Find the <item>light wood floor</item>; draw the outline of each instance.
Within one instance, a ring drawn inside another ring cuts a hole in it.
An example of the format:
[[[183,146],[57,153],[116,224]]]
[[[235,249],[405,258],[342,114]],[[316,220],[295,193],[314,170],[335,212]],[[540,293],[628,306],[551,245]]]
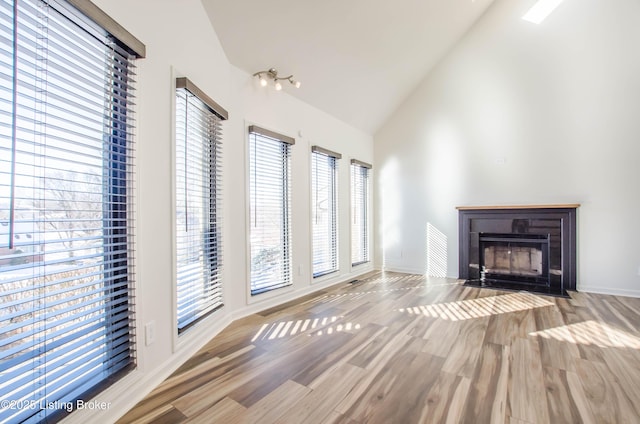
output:
[[[191,423],[400,423],[640,423],[640,299],[571,292],[571,299],[538,296],[520,292],[506,292],[463,287],[457,280],[427,279],[421,276],[390,273],[376,273],[356,284],[343,284],[308,297],[234,322],[118,422]]]

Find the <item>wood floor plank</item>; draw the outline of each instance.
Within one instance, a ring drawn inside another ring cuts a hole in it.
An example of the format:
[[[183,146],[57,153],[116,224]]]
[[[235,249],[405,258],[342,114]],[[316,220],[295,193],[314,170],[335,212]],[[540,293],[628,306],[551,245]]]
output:
[[[529,333],[529,336],[535,336],[537,340],[543,366],[556,368],[571,371],[575,370],[575,359],[580,358],[580,351],[571,332],[567,327],[558,308],[539,308],[534,311],[536,330]]]
[[[381,348],[372,347],[366,354],[364,358],[359,354],[350,359],[348,362],[354,365],[373,370],[385,365],[389,362],[391,357],[403,346],[410,342],[412,338],[407,334],[415,326],[418,319],[414,319],[408,324],[396,324],[398,327],[385,327],[383,332],[377,335],[374,340],[382,339]],[[403,331],[396,331],[399,326]],[[374,341],[372,340],[367,346],[370,346]]]
[[[574,394],[572,387],[569,383],[566,370],[549,367],[543,369],[544,374],[550,422],[565,423],[582,423],[593,422],[591,415],[590,409],[583,411],[580,410],[580,406],[583,402],[577,403],[574,399],[574,395],[583,398],[582,392]]]
[[[146,411],[142,414],[128,414],[122,419],[117,422],[119,423],[136,424],[163,423],[179,423],[185,421],[187,417],[170,404],[158,406],[153,409]]]
[[[337,333],[331,336],[322,336],[302,335],[298,337],[306,339],[306,344],[300,348],[285,352],[280,356],[261,369],[256,369],[251,379],[230,392],[228,396],[248,408],[289,379],[295,379],[295,376],[307,371],[304,375],[308,378],[312,378],[322,373],[332,364],[335,359],[328,359],[333,352],[350,343],[355,336],[347,333]]]
[[[396,323],[390,327],[381,327],[376,324],[378,330],[373,337],[366,341],[360,349],[354,353],[348,361],[349,363],[366,369],[369,365],[381,352],[388,345],[390,336],[394,336],[400,334],[400,330],[403,329],[408,332],[404,323]]]
[[[485,343],[481,349],[475,373],[471,381],[471,386],[463,414],[463,422],[504,423],[507,416],[507,395],[509,382],[510,362],[510,352],[511,346],[491,343]]]
[[[466,320],[460,324],[460,328],[456,338],[456,344],[455,349],[451,349],[450,353],[447,357],[443,366],[443,371],[463,377],[471,378],[475,370],[478,357],[482,347],[488,324],[488,318],[482,318]]]
[[[425,351],[435,356],[443,358],[447,358],[456,344],[459,342],[458,336],[462,326],[459,322],[455,322],[448,319],[438,319],[429,327],[423,338],[429,342],[425,347]]]
[[[389,342],[366,364],[365,371],[362,375],[361,378],[353,388],[347,392],[344,398],[340,400],[335,410],[343,414],[357,402],[377,379],[382,370],[389,366],[391,359],[408,343],[414,339],[403,333],[394,335],[388,334]]]
[[[334,413],[333,406],[337,404],[353,387],[358,382],[365,371],[358,367],[345,363],[332,372],[331,376],[323,381],[321,385],[312,391],[293,406],[286,414],[275,422],[279,424],[302,423],[316,424],[322,423],[326,421],[330,415]]]
[[[595,419],[596,423],[635,423],[639,422],[640,416],[634,405],[638,399],[631,400],[621,388],[615,379],[610,374],[606,365],[602,363],[581,359],[577,361],[577,373],[582,383]]]
[[[455,280],[379,271],[363,277],[357,283],[338,285],[233,322],[120,419],[117,423],[287,423],[386,424],[477,423],[550,424],[563,423],[640,423],[640,299],[572,292],[569,299],[467,287]]]
[[[426,394],[426,398],[418,422],[425,423],[436,423],[459,422],[464,404],[462,400],[466,398],[470,386],[468,378],[446,372],[440,372],[437,379]]]
[[[518,310],[508,311],[507,302],[502,302],[497,298],[494,305],[494,313],[490,316],[487,331],[487,342],[505,345],[510,345],[517,339],[527,337],[528,333],[535,331],[535,320],[532,310]]]
[[[463,422],[463,415],[465,406],[471,386],[471,379],[467,378],[461,378],[449,401],[449,406],[444,424],[451,424]]]
[[[326,422],[326,424],[359,424],[358,422],[335,411],[334,411],[327,417]]]
[[[611,296],[619,303],[625,306],[625,311],[623,313],[626,317],[628,319],[632,322],[634,322],[640,314],[640,299],[636,298],[617,296]]]
[[[386,329],[376,324],[369,324],[361,328],[349,342],[343,344],[333,352],[325,356],[323,360],[317,363],[305,366],[300,373],[296,374],[292,379],[311,388],[318,387],[328,376],[332,375],[333,371],[344,363],[348,362],[353,364],[353,358],[361,352],[371,342],[379,337],[384,333]]]
[[[246,357],[239,357],[208,373],[209,379],[203,384],[189,390],[181,386],[175,392],[174,406],[188,416],[193,416],[214,405],[237,389],[246,385],[264,372],[273,363],[273,359],[268,351],[253,348]]]
[[[184,368],[182,372],[176,372],[156,388],[142,401],[118,422],[123,423],[133,422],[147,415],[153,415],[156,408],[164,408],[167,404],[172,404],[183,396],[191,395],[213,381],[225,376],[233,370],[237,369],[257,355],[255,346],[247,346],[243,349],[239,349],[235,354],[222,359],[217,357],[201,363],[198,367],[191,366]]]
[[[421,339],[410,339],[407,344],[395,354],[388,366],[380,370],[367,388],[344,414],[358,422],[370,423],[419,422],[423,410],[427,405],[427,388],[432,387],[437,381],[444,359],[422,352],[422,346],[425,342]],[[414,374],[414,369],[422,370],[418,379]],[[393,409],[389,405],[394,405]]]
[[[511,344],[511,352],[510,375],[508,391],[508,400],[511,417],[530,422],[549,422],[548,406],[541,361],[537,343],[529,339],[518,338]]]
[[[307,387],[290,380],[287,380],[279,387],[250,407],[244,421],[248,423],[253,423],[270,424],[275,422],[290,411],[289,410],[299,403],[298,402],[313,390]]]
[[[620,386],[623,391],[631,401],[636,410],[640,414],[640,366],[630,367],[626,364],[640,364],[640,362],[637,357],[638,352],[634,349],[604,349],[605,365]]]
[[[508,424],[536,424],[536,423],[523,420],[514,417],[508,416],[506,422]]]
[[[585,392],[583,384],[576,372],[568,372],[566,374],[566,379],[573,402],[576,404],[580,417],[580,422],[586,424],[597,423],[590,404],[590,401]],[[558,407],[567,408],[566,404]]]
[[[226,397],[208,409],[188,418],[184,423],[193,424],[205,424],[218,423],[233,424],[246,422],[245,417],[247,409],[232,399],[227,397]]]
[[[621,324],[620,327],[623,330],[631,333],[635,336],[640,336],[640,329],[638,325],[633,322],[635,318],[631,312],[624,303],[620,302],[614,297],[610,299],[605,299],[600,302],[596,301],[592,302],[595,304],[601,303],[606,309],[610,316],[615,316],[616,320]],[[607,319],[606,322],[614,324],[613,320]]]

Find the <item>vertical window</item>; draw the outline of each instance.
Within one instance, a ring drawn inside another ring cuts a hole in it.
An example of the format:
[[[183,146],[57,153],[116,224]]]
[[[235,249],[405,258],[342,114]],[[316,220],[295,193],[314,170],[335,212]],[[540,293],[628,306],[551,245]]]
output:
[[[57,421],[66,413],[66,406],[95,392],[134,366],[133,307],[133,204],[132,87],[134,83],[134,58],[144,56],[144,46],[88,1],[73,1],[81,11],[64,1],[15,0],[0,2],[0,373],[0,422],[22,422]],[[110,33],[120,34],[116,40]]]
[[[369,261],[369,237],[368,230],[369,224],[368,220],[369,216],[368,210],[369,200],[369,173],[371,165],[352,159],[351,164],[351,241],[352,265],[358,265]]]
[[[249,126],[250,192],[250,214],[251,294],[254,295],[275,289],[291,285],[291,249],[290,154],[291,146],[295,143],[294,139],[254,126]]]
[[[221,120],[229,118],[227,112],[200,90],[186,78],[177,78],[176,83],[176,193],[176,236],[177,324],[179,333],[223,305],[221,276],[222,270],[221,183]]]
[[[337,160],[341,158],[340,154],[312,145],[312,170],[311,174],[312,186],[312,215],[313,249],[313,274],[314,278],[338,271],[338,245],[337,228],[338,224],[337,215]]]

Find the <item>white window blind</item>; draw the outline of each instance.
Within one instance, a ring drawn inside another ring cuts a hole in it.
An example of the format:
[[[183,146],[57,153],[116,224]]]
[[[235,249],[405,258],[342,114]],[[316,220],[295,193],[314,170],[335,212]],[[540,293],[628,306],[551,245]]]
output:
[[[5,0],[0,3],[0,399],[0,422],[54,422],[66,414],[66,405],[75,406],[78,399],[86,399],[134,366],[133,307],[133,179],[132,110],[135,56],[144,56],[144,51],[137,54],[93,22],[106,20],[104,14],[87,1],[73,2],[96,12],[89,18],[64,1]],[[121,28],[112,21],[106,25],[122,35]]]
[[[369,238],[368,229],[369,225],[368,218],[369,190],[369,172],[371,165],[352,159],[351,164],[351,216],[352,220],[351,225],[351,243],[352,265],[358,265],[369,261]]]
[[[257,294],[291,285],[291,254],[290,149],[296,140],[255,126],[249,126],[250,149],[250,213],[251,295]]]
[[[223,305],[222,290],[222,226],[221,167],[222,163],[221,120],[228,117],[227,113],[186,78],[177,78],[176,85],[176,251],[177,287],[177,325],[180,332]]]
[[[342,156],[338,153],[332,152],[317,146],[312,146],[312,170],[311,174],[312,180],[312,218],[313,250],[313,274],[315,278],[338,271],[338,245],[337,162]]]

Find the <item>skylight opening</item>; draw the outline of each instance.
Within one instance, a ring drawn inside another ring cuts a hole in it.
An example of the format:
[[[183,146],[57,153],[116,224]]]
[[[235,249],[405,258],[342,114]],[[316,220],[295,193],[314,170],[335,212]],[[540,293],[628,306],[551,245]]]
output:
[[[528,11],[522,18],[524,20],[535,24],[539,24],[543,22],[564,0],[538,0]]]

